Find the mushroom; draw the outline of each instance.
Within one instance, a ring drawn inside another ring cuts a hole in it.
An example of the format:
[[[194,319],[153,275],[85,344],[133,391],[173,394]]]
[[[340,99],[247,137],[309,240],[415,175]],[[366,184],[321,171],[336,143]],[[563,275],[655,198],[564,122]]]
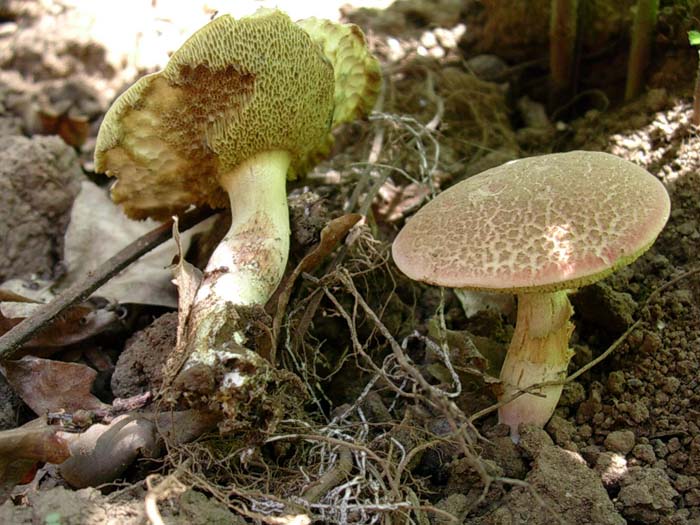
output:
[[[515,160],[472,177],[446,190],[416,213],[407,223],[393,243],[393,258],[400,270],[412,279],[436,285],[461,289],[512,293],[517,294],[518,308],[515,330],[500,375],[501,383],[499,421],[510,426],[513,439],[518,440],[518,427],[522,422],[543,426],[552,415],[561,394],[568,365],[573,353],[567,345],[574,326],[570,320],[573,311],[566,292],[601,279],[635,260],[651,246],[669,217],[670,201],[664,186],[644,169],[610,154],[598,152],[574,151]],[[555,385],[535,387],[546,382],[560,382]]]
[[[207,353],[212,345],[214,325],[220,332],[231,314],[231,307],[262,305],[271,297],[283,274],[288,256],[290,231],[286,195],[286,179],[300,176],[331,150],[333,126],[368,113],[376,99],[381,79],[377,60],[368,52],[362,32],[355,26],[309,22],[310,29],[292,22],[283,12],[262,8],[252,15],[236,20],[224,14],[197,31],[171,57],[163,71],[141,78],[116,100],[104,118],[97,139],[95,158],[96,170],[118,178],[111,191],[113,200],[123,205],[126,214],[135,219],[148,217],[163,220],[192,206],[231,207],[232,225],[207,264],[190,316],[207,323],[199,323],[203,335],[194,337],[194,350]],[[325,51],[329,45],[334,54],[328,57]]]

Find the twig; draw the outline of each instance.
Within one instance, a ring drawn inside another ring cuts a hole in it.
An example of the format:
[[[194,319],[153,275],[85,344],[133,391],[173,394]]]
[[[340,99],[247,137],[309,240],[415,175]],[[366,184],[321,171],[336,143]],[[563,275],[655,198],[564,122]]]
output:
[[[52,301],[32,315],[15,326],[0,338],[0,361],[14,358],[22,345],[32,338],[34,334],[47,325],[58,315],[67,308],[78,302],[86,300],[93,292],[132,263],[171,237],[173,221],[171,220],[147,233],[124,248],[93,271],[88,273],[84,279],[70,287],[60,294]],[[213,214],[210,209],[198,209],[191,212],[185,213],[179,221],[180,231],[186,231]]]
[[[315,483],[302,493],[302,498],[311,503],[318,503],[324,495],[331,489],[338,485],[348,477],[353,467],[353,457],[350,449],[345,447],[339,450],[339,459],[336,465],[320,477]]]
[[[662,293],[682,280],[690,277],[700,272],[700,267],[694,267],[681,274],[674,278],[657,288],[652,291],[643,304],[643,306],[648,306],[658,296]]]

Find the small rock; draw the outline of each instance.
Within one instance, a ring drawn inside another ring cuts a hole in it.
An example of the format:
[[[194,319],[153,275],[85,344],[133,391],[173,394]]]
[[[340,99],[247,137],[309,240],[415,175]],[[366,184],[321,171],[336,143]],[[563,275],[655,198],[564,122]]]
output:
[[[673,437],[668,441],[667,446],[669,453],[674,453],[678,451],[681,447],[681,445],[680,441],[677,437]]]
[[[617,500],[617,507],[625,518],[643,523],[657,523],[660,519],[673,513],[675,506],[674,499],[680,495],[673,487],[665,471],[657,468],[639,467],[631,467],[621,483],[621,487]]]
[[[700,489],[696,488],[692,488],[685,494],[684,498],[686,505],[691,506],[700,506]]]
[[[518,444],[528,458],[532,458],[536,457],[544,446],[553,446],[554,444],[550,436],[542,429],[536,426],[527,424],[521,424],[519,428],[520,439]]]
[[[589,445],[580,449],[580,453],[587,463],[588,465],[593,466],[597,464],[601,451],[599,447],[595,445]]]
[[[607,379],[606,386],[609,392],[614,395],[619,395],[623,393],[625,389],[625,383],[624,372],[617,370],[619,371],[614,371],[609,374]]]
[[[546,429],[556,444],[564,448],[571,449],[573,444],[572,437],[575,434],[576,430],[573,424],[567,420],[555,414],[546,425]]]
[[[635,423],[642,423],[649,418],[648,401],[642,398],[636,401],[629,406],[628,414],[632,419]]]
[[[571,301],[577,313],[585,320],[615,335],[624,332],[634,322],[633,315],[637,308],[637,304],[630,294],[616,291],[604,282],[598,282],[581,289],[572,297]]]
[[[483,455],[484,459],[492,460],[502,468],[505,476],[512,478],[523,479],[527,473],[528,469],[518,448],[509,436],[491,438],[484,446]]]
[[[591,426],[586,424],[577,426],[577,436],[580,441],[586,441],[591,438],[593,434],[593,430]]]
[[[176,311],[164,315],[155,320],[151,325],[133,335],[127,342],[123,351],[119,357],[111,382],[112,390],[115,396],[124,398],[140,394],[158,387],[162,382],[163,367],[168,356],[175,346],[178,320]]]
[[[694,477],[685,475],[678,475],[674,481],[673,485],[675,489],[682,493],[686,492],[692,489],[700,487],[700,480]]]
[[[558,406],[571,407],[578,405],[585,400],[585,389],[583,385],[577,382],[573,381],[565,384],[559,401]]]
[[[580,455],[551,445],[543,444],[535,458],[532,470],[524,480],[529,483],[530,488],[516,487],[508,493],[499,509],[479,522],[482,525],[524,524],[531,525],[552,525],[552,515],[564,517],[563,522],[581,525],[622,525],[626,522],[616,511],[598,476],[588,468]],[[533,504],[531,489],[542,498],[544,505]],[[523,435],[532,438],[537,434],[523,425]]]
[[[635,444],[635,435],[633,431],[629,430],[612,431],[605,439],[604,444],[607,450],[625,455],[629,453],[633,448]]]
[[[654,448],[649,444],[638,444],[633,447],[631,452],[634,457],[648,464],[653,464],[656,460],[656,456],[654,452]]]
[[[63,249],[63,237],[67,225],[72,204],[79,190],[83,175],[76,153],[58,137],[44,137],[0,136],[0,157],[4,160],[0,164],[0,238],[2,242],[3,255],[0,259],[0,282],[13,277],[22,277],[34,273],[46,275],[52,273]]]
[[[597,459],[594,469],[600,476],[603,484],[607,490],[611,490],[617,488],[623,478],[627,473],[627,462],[624,457],[618,453],[607,451],[600,454]]]

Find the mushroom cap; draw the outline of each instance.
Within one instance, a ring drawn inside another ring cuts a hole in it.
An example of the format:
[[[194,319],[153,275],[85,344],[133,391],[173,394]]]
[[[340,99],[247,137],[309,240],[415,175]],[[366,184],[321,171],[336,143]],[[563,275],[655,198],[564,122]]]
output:
[[[96,170],[120,178],[111,191],[115,202],[123,204],[126,213],[133,218],[149,217],[162,219],[183,211],[191,204],[226,207],[229,198],[219,186],[217,174],[226,173],[257,153],[283,149],[291,154],[290,174],[302,169],[318,148],[327,145],[333,115],[335,86],[333,66],[307,32],[278,10],[259,10],[254,15],[236,20],[227,15],[220,16],[196,32],[172,56],[164,70],[140,79],[116,100],[106,115],[98,134],[95,157]]]
[[[356,24],[338,24],[328,20],[312,17],[296,22],[322,47],[325,56],[333,63],[335,83],[333,127],[343,123],[350,122],[370,112],[375,103],[381,87],[381,72],[378,60],[368,51],[365,37],[361,29]]]
[[[574,151],[515,160],[472,177],[446,190],[418,211],[406,224],[393,243],[392,254],[399,269],[412,279],[447,287],[521,293],[554,291],[578,287],[595,282],[634,260],[651,246],[669,218],[670,199],[662,183],[642,168],[610,154],[598,152]]]

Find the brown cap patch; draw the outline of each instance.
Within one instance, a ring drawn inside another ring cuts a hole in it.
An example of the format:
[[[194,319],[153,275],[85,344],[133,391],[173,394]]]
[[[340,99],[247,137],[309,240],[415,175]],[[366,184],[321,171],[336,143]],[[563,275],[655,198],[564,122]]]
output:
[[[394,242],[392,252],[396,264],[409,278],[441,286],[516,292],[554,291],[588,284],[633,261],[651,245],[667,221],[670,210],[670,201],[664,186],[644,169],[608,153],[576,151],[521,159],[486,171],[451,187],[421,209],[407,223]]]

